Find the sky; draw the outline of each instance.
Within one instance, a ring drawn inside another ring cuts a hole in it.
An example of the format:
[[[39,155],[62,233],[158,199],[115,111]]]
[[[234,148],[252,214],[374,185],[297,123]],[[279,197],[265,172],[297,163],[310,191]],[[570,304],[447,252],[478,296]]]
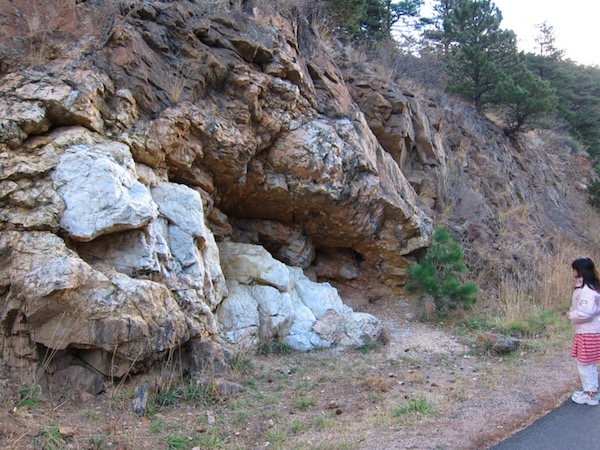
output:
[[[581,64],[600,66],[600,27],[598,22],[600,18],[600,0],[570,0],[566,1],[550,0],[492,0],[502,13],[503,19],[501,28],[513,30],[517,35],[520,49],[528,51],[533,50],[535,46],[534,39],[537,33],[536,25],[544,22],[553,27],[556,40],[556,47],[565,51],[565,57]]]
[[[556,48],[565,51],[565,57],[581,64],[600,66],[600,0],[492,0],[502,13],[503,19],[500,28],[514,30],[518,39],[519,49],[527,51],[534,51],[536,45],[534,39],[537,34],[537,29],[536,25],[544,22],[553,27],[556,40]],[[426,0],[430,7],[433,0]],[[426,12],[428,8],[424,8],[422,12]]]

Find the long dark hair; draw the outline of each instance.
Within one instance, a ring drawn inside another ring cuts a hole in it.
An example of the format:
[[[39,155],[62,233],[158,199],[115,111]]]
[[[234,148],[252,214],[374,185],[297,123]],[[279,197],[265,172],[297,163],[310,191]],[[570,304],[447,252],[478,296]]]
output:
[[[600,291],[600,278],[598,273],[593,262],[590,258],[580,258],[572,261],[572,268],[577,271],[579,275],[583,280],[583,285],[581,286],[587,285],[591,288],[597,291]]]

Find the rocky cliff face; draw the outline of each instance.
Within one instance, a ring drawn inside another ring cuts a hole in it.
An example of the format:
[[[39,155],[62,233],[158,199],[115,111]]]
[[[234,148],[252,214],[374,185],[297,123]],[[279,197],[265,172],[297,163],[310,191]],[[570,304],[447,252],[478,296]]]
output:
[[[382,331],[378,319],[349,309],[400,292],[407,268],[427,248],[433,222],[442,217],[462,237],[472,269],[484,271],[497,262],[510,269],[522,254],[507,254],[501,248],[515,239],[513,233],[537,232],[539,243],[557,230],[578,235],[568,209],[584,198],[563,182],[568,179],[588,180],[592,168],[562,147],[545,148],[543,139],[522,141],[518,150],[489,122],[444,99],[421,98],[377,74],[361,71],[319,40],[307,19],[293,6],[279,14],[263,4],[218,2],[87,2],[49,2],[43,7],[17,1],[2,7],[9,24],[2,25],[4,62],[0,84],[0,291],[3,358],[10,366],[34,371],[49,350],[55,356],[46,371],[58,375],[77,366],[89,371],[97,383],[143,369],[178,348],[190,352],[197,340],[211,340],[227,345],[255,347],[274,338],[301,350],[334,345],[362,345],[378,338]],[[17,64],[24,54],[29,63]]]

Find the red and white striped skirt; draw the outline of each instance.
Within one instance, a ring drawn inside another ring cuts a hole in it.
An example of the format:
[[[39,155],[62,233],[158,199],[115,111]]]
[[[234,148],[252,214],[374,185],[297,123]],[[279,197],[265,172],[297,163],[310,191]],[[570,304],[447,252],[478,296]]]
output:
[[[580,363],[585,364],[600,363],[600,334],[574,334],[571,356],[576,357]]]

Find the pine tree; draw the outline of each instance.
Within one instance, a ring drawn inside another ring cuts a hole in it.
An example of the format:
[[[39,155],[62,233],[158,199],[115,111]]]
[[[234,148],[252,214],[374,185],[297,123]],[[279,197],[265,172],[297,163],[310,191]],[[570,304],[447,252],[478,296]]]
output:
[[[535,40],[538,46],[538,54],[543,57],[555,60],[561,60],[564,55],[564,50],[557,49],[555,41],[556,41],[556,37],[554,33],[554,28],[546,22],[543,22],[537,25],[538,33]]]
[[[408,269],[409,282],[405,286],[407,292],[418,292],[432,296],[438,311],[443,312],[454,310],[460,305],[468,306],[476,301],[475,294],[478,288],[474,283],[462,283],[457,279],[458,274],[466,270],[463,260],[462,250],[457,242],[452,239],[448,230],[444,228],[437,227],[432,236],[433,241],[424,258],[418,263]]]
[[[382,39],[390,38],[393,25],[404,17],[413,17],[417,16],[424,0],[403,0],[399,1],[385,0],[325,0],[325,6],[332,18],[335,26],[341,35],[351,40],[364,40],[373,42]]]
[[[542,120],[555,110],[557,105],[557,98],[554,90],[547,81],[543,80],[529,70],[523,63],[514,68],[510,75],[502,74],[494,92],[489,99],[492,106],[501,116],[506,124],[505,133],[509,135],[542,125]]]
[[[425,36],[438,42],[444,51],[450,76],[448,87],[449,91],[458,93],[472,100],[479,111],[483,109],[486,100],[494,91],[504,72],[509,72],[517,63],[516,35],[512,31],[500,29],[502,18],[500,10],[489,0],[439,0],[436,9],[438,16],[434,21],[439,28],[436,33],[429,30]]]
[[[325,9],[331,17],[335,29],[339,35],[351,38],[362,35],[361,27],[365,13],[365,4],[364,0],[325,0]]]
[[[569,60],[563,60],[552,57],[546,57],[531,53],[526,55],[526,64],[528,68],[549,83],[554,90],[558,99],[557,114],[558,119],[563,121],[567,124],[572,135],[584,145],[591,156],[596,159],[600,158],[600,103],[600,68],[591,66],[579,65]]]
[[[385,23],[385,27],[389,35],[391,36],[392,28],[397,22],[405,18],[413,18],[417,17],[424,2],[424,0],[403,0],[395,2],[391,0],[383,0],[384,7],[386,12]]]

